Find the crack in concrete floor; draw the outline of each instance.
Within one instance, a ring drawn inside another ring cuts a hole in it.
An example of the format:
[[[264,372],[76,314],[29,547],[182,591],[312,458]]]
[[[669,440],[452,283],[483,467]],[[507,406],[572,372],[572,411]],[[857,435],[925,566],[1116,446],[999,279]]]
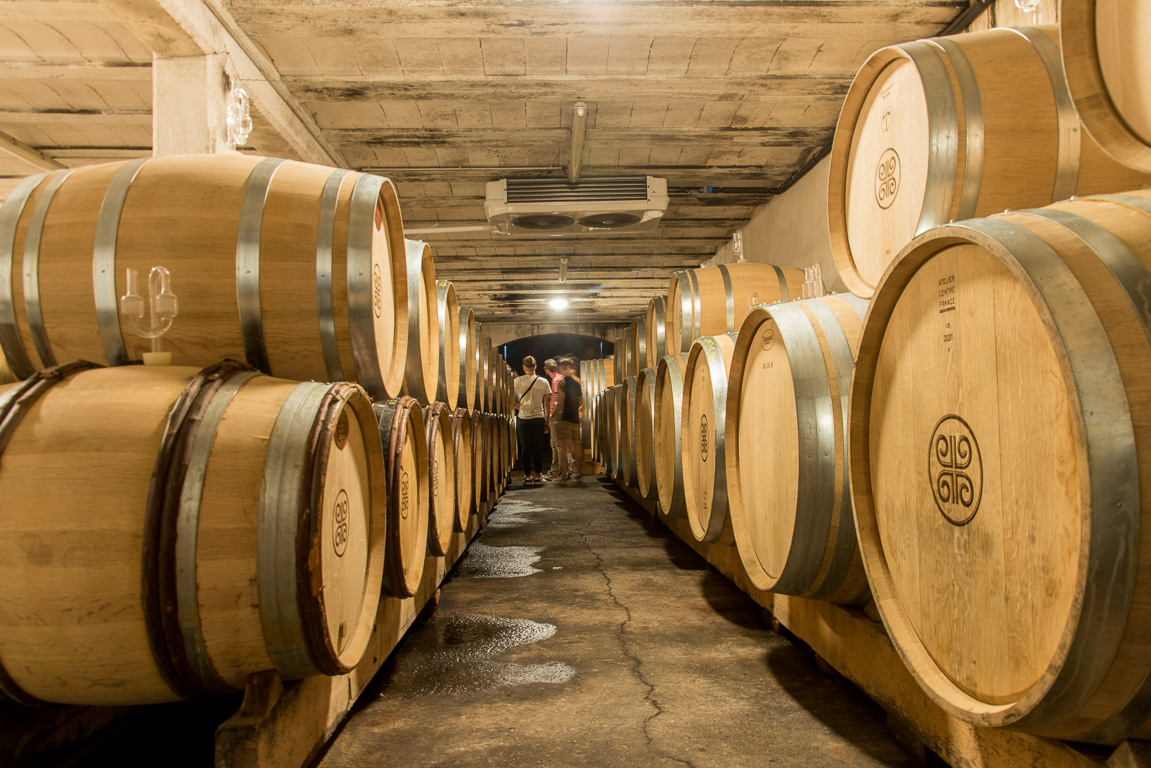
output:
[[[615,633],[622,653],[632,662],[631,672],[646,689],[644,700],[655,710],[643,720],[643,732],[649,748],[661,756],[692,768],[697,768],[692,762],[669,753],[656,745],[650,727],[654,720],[665,713],[655,695],[655,685],[645,677],[642,670],[643,664],[642,659],[632,651],[627,635],[627,627],[632,621],[631,609],[616,595],[611,577],[605,569],[602,555],[592,547],[587,534],[580,532],[580,537],[588,551],[596,560],[595,570],[600,573],[605,582],[607,593],[617,607],[626,615]],[[589,529],[595,521],[589,521],[586,525]]]

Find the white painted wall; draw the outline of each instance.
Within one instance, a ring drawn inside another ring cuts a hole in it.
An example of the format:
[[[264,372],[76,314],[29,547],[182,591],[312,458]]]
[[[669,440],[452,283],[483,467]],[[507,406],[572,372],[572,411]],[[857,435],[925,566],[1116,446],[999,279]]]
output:
[[[788,267],[805,268],[816,264],[820,265],[826,289],[831,292],[845,291],[846,287],[840,279],[834,264],[828,231],[827,191],[830,160],[825,157],[786,192],[756,209],[747,225],[742,229],[745,259],[750,262],[775,264]],[[730,244],[720,248],[716,256],[709,264],[727,263],[736,260]]]
[[[828,292],[841,292],[847,290],[834,264],[828,231],[827,193],[830,158],[824,158],[787,191],[764,205],[757,207],[748,223],[743,229],[744,256],[747,261],[799,268],[820,264],[825,288]],[[1014,0],[998,0],[995,4],[977,18],[968,31],[982,31],[998,26],[1028,26],[1059,23],[1059,0],[1041,0],[1034,13],[1018,10]],[[720,247],[709,265],[727,263],[736,260],[730,243]]]

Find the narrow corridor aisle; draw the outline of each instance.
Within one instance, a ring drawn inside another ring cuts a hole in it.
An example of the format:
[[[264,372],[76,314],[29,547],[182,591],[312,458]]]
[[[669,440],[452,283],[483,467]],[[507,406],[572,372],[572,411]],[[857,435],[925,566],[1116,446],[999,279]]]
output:
[[[453,766],[692,766],[696,768],[735,768],[745,766],[910,766],[916,763],[890,736],[883,711],[847,681],[819,674],[811,653],[768,630],[759,607],[607,481],[587,477],[581,486],[522,487],[519,474],[444,587],[438,608],[415,625],[319,762],[322,768]]]

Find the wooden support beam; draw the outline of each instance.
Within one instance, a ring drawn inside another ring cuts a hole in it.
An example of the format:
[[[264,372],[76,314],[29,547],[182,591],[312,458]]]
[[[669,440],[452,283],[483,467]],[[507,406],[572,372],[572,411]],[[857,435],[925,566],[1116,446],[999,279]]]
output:
[[[113,61],[55,62],[16,60],[0,60],[0,72],[5,79],[44,81],[62,80],[86,82],[125,81],[145,81],[152,78],[151,64],[129,63],[118,60]]]
[[[87,122],[111,125],[132,125],[147,124],[151,122],[151,110],[0,110],[0,123],[17,124],[39,124],[72,125]]]
[[[783,94],[812,101],[824,98],[842,99],[854,77],[854,72],[840,75],[789,74],[739,78],[679,77],[649,77],[642,75],[571,75],[487,77],[483,75],[422,75],[417,79],[408,76],[370,75],[324,77],[312,74],[283,77],[305,101],[357,102],[408,101],[470,102],[480,88],[488,102],[512,101],[519,102],[535,100],[610,102],[624,100],[628,102],[690,100],[731,101],[778,101]]]
[[[16,158],[40,170],[57,170],[66,166],[49,157],[38,150],[24,143],[5,133],[0,132],[0,153]]]
[[[717,127],[716,128],[666,129],[619,128],[589,129],[586,140],[589,146],[598,145],[624,146],[670,144],[678,146],[722,145],[760,147],[792,147],[823,146],[835,131],[833,127],[800,128],[786,127],[753,127],[745,128]],[[332,129],[329,134],[341,142],[368,144],[373,147],[393,148],[402,147],[433,148],[443,146],[468,149],[499,149],[509,147],[554,147],[566,141],[570,131],[563,127],[502,130],[489,128],[474,130],[399,129],[380,128]]]
[[[330,165],[345,166],[346,162],[342,155],[324,139],[319,128],[308,112],[292,97],[273,65],[239,27],[221,3],[214,0],[103,0],[104,4],[150,47],[156,59],[168,59],[216,54],[226,57],[228,71],[235,83],[247,91],[253,104],[294,151],[305,161]]]

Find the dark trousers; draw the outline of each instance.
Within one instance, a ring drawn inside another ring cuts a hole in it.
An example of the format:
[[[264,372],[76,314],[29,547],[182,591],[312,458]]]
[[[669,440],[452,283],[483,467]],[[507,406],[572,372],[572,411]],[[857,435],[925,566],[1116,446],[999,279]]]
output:
[[[524,475],[531,476],[540,474],[543,466],[543,451],[547,443],[545,436],[545,418],[529,419],[519,418],[517,422],[517,431]]]

